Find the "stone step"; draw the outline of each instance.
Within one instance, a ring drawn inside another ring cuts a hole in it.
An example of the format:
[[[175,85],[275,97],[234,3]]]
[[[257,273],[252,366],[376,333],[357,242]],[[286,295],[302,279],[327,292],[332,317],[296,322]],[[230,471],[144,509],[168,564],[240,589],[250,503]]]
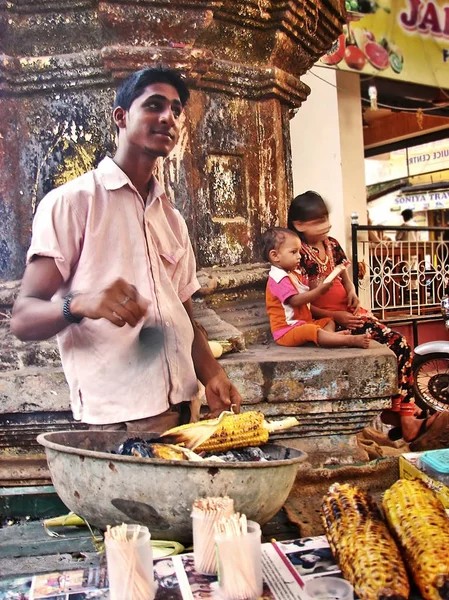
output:
[[[263,343],[272,341],[268,317],[266,312],[265,303],[265,293],[263,289],[246,290],[237,294],[216,295],[203,300],[202,304],[212,309],[222,320],[238,329],[243,336],[247,344]]]
[[[244,354],[228,354],[220,360],[221,364],[242,395],[245,407],[260,410],[268,417],[283,417],[293,415],[299,420],[299,426],[279,434],[275,438],[290,443],[314,437],[315,442],[332,438],[345,438],[346,443],[352,443],[349,438],[369,425],[382,410],[390,406],[392,396],[396,390],[396,359],[392,351],[373,341],[370,348],[365,350],[348,348],[330,349],[306,346],[298,348],[283,348],[273,343],[250,346]],[[298,446],[306,450],[321,444],[313,444]]]
[[[294,348],[281,347],[274,343],[249,346],[245,352],[227,354],[219,361],[234,383],[245,391],[245,403],[253,404],[265,401],[269,403],[290,402],[322,402],[338,400],[344,403],[352,400],[385,398],[394,394],[396,386],[396,357],[389,349],[372,340],[369,349],[350,348],[326,349],[310,345]]]

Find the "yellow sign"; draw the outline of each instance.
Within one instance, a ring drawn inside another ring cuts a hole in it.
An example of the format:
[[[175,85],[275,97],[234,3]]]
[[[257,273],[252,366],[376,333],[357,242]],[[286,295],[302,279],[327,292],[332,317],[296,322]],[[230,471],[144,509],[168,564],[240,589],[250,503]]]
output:
[[[334,44],[331,50],[319,60],[319,64],[351,71],[442,88],[449,88],[449,0],[346,0],[349,20],[344,32]]]

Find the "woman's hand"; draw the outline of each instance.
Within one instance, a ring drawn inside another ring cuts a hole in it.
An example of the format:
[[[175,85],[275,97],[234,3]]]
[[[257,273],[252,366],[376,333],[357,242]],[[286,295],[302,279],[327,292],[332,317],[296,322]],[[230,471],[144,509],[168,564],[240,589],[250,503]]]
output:
[[[351,330],[356,329],[363,326],[364,322],[363,317],[359,316],[348,311],[336,311],[332,313],[332,317],[337,324],[343,327]]]

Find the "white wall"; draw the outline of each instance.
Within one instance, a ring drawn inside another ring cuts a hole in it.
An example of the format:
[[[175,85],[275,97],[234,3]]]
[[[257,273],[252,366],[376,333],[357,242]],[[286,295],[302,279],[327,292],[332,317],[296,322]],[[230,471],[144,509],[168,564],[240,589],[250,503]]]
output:
[[[329,205],[332,225],[331,235],[337,238],[348,253],[350,252],[350,212],[359,212],[359,223],[366,223],[366,200],[364,166],[363,129],[361,112],[359,75],[325,68],[315,67],[301,80],[311,87],[311,93],[291,122],[291,139],[294,194],[296,195],[310,189],[320,193]]]

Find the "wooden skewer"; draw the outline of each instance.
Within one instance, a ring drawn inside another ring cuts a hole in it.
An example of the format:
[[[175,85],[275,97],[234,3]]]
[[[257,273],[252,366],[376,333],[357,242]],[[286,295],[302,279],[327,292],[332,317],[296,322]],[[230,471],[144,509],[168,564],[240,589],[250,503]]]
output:
[[[197,499],[193,504],[192,513],[195,541],[194,546],[195,569],[202,574],[216,574],[217,570],[216,563],[215,540],[215,525],[217,521],[224,517],[229,516],[233,513],[233,500],[228,497],[209,497]]]
[[[220,566],[220,584],[223,596],[228,600],[248,600],[256,598],[259,592],[256,572],[258,571],[251,557],[252,548],[248,534],[246,515],[236,513],[227,518],[221,519],[216,526],[216,532],[225,538],[218,543],[218,551]]]

